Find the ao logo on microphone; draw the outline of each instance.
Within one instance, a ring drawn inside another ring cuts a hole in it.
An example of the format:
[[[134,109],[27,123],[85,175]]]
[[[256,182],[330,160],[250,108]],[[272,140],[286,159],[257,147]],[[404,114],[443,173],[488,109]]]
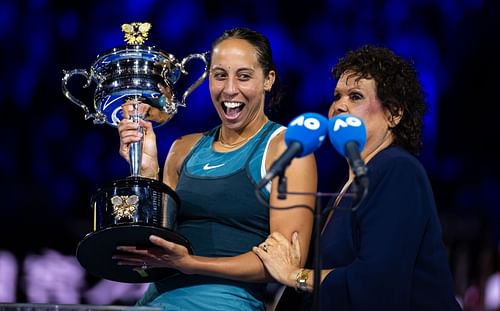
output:
[[[273,162],[267,173],[262,179],[257,186],[257,189],[261,189],[275,177],[283,173],[286,167],[289,165],[293,158],[302,157],[310,154],[320,147],[327,134],[328,128],[328,120],[324,116],[317,113],[305,113],[295,118],[289,123],[284,135],[284,138],[287,148],[284,153]]]
[[[358,118],[353,116],[348,116],[348,117],[344,119],[340,118],[337,118],[334,123],[333,128],[333,132],[337,132],[339,129],[348,127],[350,126],[355,127],[359,127],[363,126],[362,120]]]
[[[295,126],[303,126],[310,130],[317,130],[320,128],[321,124],[320,120],[314,117],[307,117],[303,115],[301,115],[292,121],[289,125],[290,127]]]
[[[337,151],[341,154],[345,156],[345,149],[347,144],[354,142],[357,144],[359,153],[363,150],[366,140],[366,129],[363,120],[360,118],[350,114],[339,114],[329,120],[329,128],[328,133],[330,140]]]
[[[317,113],[309,112],[310,113],[305,113],[293,119],[288,125],[285,135],[285,141],[288,147],[294,142],[299,143],[302,149],[298,156],[303,156],[313,152],[315,150],[321,145],[327,134],[328,128],[328,120],[322,115]]]

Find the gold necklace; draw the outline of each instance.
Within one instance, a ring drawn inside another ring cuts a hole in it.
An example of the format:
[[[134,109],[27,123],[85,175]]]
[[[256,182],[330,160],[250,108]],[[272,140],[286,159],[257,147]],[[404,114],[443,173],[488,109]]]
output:
[[[241,145],[247,141],[248,141],[250,137],[253,137],[253,135],[235,143],[231,144],[230,144],[223,142],[221,131],[221,129],[219,129],[218,138],[217,140],[221,146],[226,148],[231,149]]]
[[[221,132],[222,132],[222,128],[219,129],[218,136],[217,140],[221,146],[228,149],[232,149],[241,145],[248,141],[249,139],[253,138],[256,134],[260,132],[267,122],[267,120],[255,133],[248,137],[247,137],[240,141],[233,143],[234,144],[225,143],[223,140]]]

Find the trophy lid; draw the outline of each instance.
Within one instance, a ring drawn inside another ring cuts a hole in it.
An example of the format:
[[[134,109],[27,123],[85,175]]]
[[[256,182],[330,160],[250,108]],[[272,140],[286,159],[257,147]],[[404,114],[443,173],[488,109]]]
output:
[[[128,44],[122,46],[111,48],[97,55],[97,59],[92,66],[93,72],[99,75],[114,66],[130,67],[131,66],[154,66],[162,69],[162,72],[171,84],[175,84],[181,76],[181,72],[177,59],[171,54],[155,46],[143,45],[148,38],[148,33],[152,26],[148,23],[133,22],[133,23],[124,24],[120,27],[124,33],[124,41]]]
[[[142,23],[134,22],[129,24],[127,23],[123,24],[121,28],[125,35],[125,40],[128,44],[133,45],[142,45],[148,38],[149,31],[152,27],[150,23]]]

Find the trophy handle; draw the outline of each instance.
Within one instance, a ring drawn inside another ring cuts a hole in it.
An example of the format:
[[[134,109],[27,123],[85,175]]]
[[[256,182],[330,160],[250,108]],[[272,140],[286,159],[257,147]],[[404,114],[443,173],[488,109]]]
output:
[[[88,108],[86,104],[77,98],[68,90],[67,85],[69,79],[76,75],[81,75],[85,77],[87,81],[83,88],[89,87],[92,81],[91,77],[86,70],[82,69],[75,69],[69,71],[63,70],[62,86],[63,94],[71,101],[79,106],[83,109],[85,114],[84,116],[86,120],[93,118],[95,124],[101,124],[105,122],[105,115],[101,113],[91,113]]]
[[[203,61],[205,65],[205,67],[202,75],[189,87],[187,89],[184,93],[182,97],[181,103],[178,103],[179,107],[180,106],[186,107],[186,99],[188,95],[190,95],[193,90],[194,90],[205,80],[208,73],[207,69],[208,63],[208,61],[207,56],[208,52],[205,53],[201,53],[191,54],[182,59],[181,63],[180,64],[180,69],[182,73],[187,75],[188,73],[185,69],[184,67],[186,63],[193,59],[199,59]]]

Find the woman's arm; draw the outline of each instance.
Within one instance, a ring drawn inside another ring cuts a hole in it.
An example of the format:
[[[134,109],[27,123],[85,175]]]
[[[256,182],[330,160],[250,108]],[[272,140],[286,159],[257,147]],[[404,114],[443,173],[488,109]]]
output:
[[[161,248],[142,250],[127,246],[118,248],[138,255],[134,263],[139,266],[146,261],[150,267],[164,267],[173,268],[187,274],[198,274],[219,277],[236,280],[258,282],[268,281],[272,279],[264,267],[262,262],[255,253],[251,251],[234,257],[206,257],[190,255],[185,247],[152,235],[150,241]],[[312,229],[313,215],[312,211],[315,200],[313,195],[289,195],[283,200],[277,199],[277,177],[273,182],[270,203],[278,208],[270,210],[270,230],[279,232],[290,239],[293,232],[300,232],[302,245],[301,250],[301,266],[305,262]],[[288,180],[288,191],[316,192],[317,182],[317,176],[315,159],[312,155],[293,160],[285,173]],[[181,166],[186,156],[201,135],[196,134],[186,136],[176,141],[169,152],[165,164],[163,182],[174,189],[177,183]],[[275,137],[270,143],[266,160],[267,168],[287,148],[282,134]],[[308,208],[300,208],[286,209],[285,206],[298,205]],[[132,264],[129,258],[129,262],[123,264]]]
[[[286,195],[286,199],[278,199],[278,193],[279,177],[275,177],[272,181],[270,200],[270,205],[275,208],[270,209],[270,231],[280,233],[290,241],[294,232],[297,232],[300,242],[300,268],[306,263],[312,231],[314,210],[316,201],[315,194],[317,190],[317,170],[315,158],[313,154],[307,156],[293,159],[285,171],[287,186],[286,192],[304,192],[310,194],[298,195],[290,194]],[[281,132],[270,144],[269,153],[267,159],[267,167],[269,168],[278,157],[285,152],[287,146],[284,140],[284,132]],[[298,207],[289,209],[290,206],[296,206]]]
[[[315,200],[314,195],[289,195],[283,200],[277,198],[278,190],[277,191],[278,178],[275,178],[272,183],[270,198],[270,204],[276,208],[270,208],[270,232],[279,232],[290,239],[293,232],[299,232],[302,246],[300,250],[301,266],[306,262],[313,221],[313,211]],[[193,256],[185,256],[175,259],[181,261],[172,264],[178,265],[177,269],[185,273],[208,275],[246,281],[266,281],[270,278],[261,261],[253,252],[249,251],[238,256],[217,258]],[[315,157],[311,155],[293,160],[285,172],[287,179],[288,191],[315,193],[317,188],[317,175]],[[187,136],[174,144],[166,162],[166,175],[163,180],[171,187],[175,187],[183,160],[198,138]],[[283,131],[270,142],[266,159],[267,168],[286,150]],[[162,243],[162,247],[169,248],[182,247],[167,243]],[[301,206],[299,208],[285,209],[293,205]]]

